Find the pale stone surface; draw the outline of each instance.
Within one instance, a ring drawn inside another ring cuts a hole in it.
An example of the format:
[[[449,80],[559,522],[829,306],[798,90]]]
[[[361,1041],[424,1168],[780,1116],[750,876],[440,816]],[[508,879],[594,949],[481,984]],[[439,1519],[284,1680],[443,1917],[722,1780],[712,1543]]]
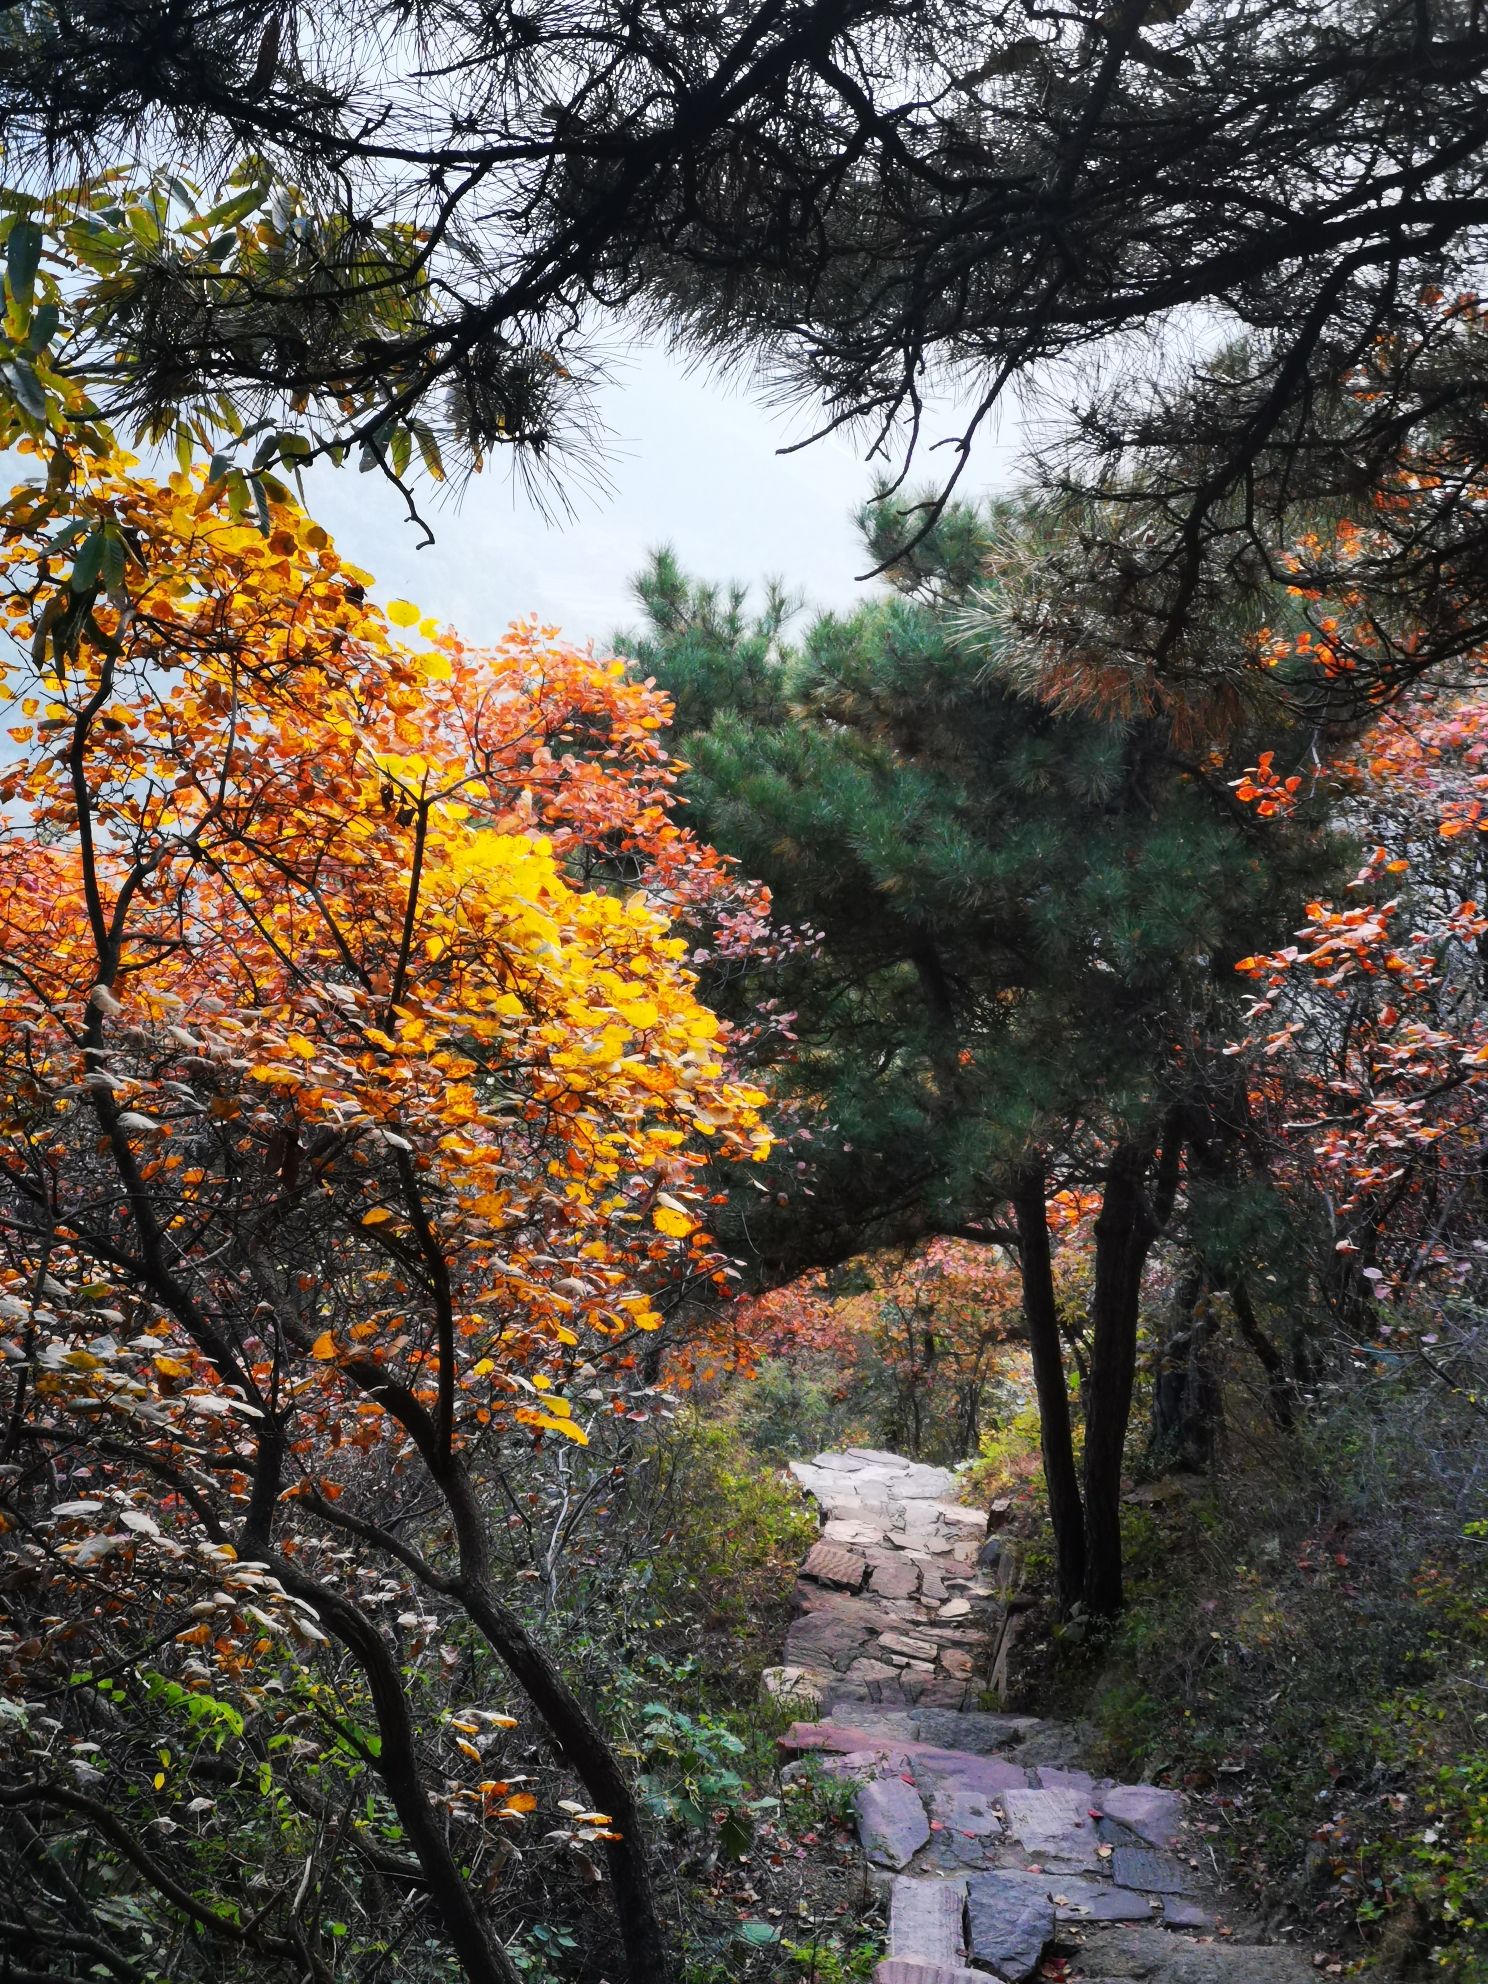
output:
[[[986,1984],[986,1973],[955,1965],[943,1964],[912,1957],[890,1957],[879,1962],[874,1973],[874,1984]]]
[[[968,1617],[973,1609],[969,1599],[957,1596],[948,1600],[939,1606],[937,1615],[939,1619],[947,1621]]]
[[[1162,1907],[1162,1922],[1170,1928],[1210,1931],[1215,1925],[1215,1917],[1197,1902],[1173,1896],[1164,1896]]]
[[[892,1680],[897,1674],[898,1668],[883,1661],[871,1658],[860,1658],[853,1661],[846,1671],[847,1679],[854,1681],[873,1681]]]
[[[963,1930],[964,1891],[959,1882],[901,1876],[894,1880],[890,1894],[889,1929],[889,1951],[894,1956],[915,1956],[937,1962],[960,1964],[965,1954]]]
[[[761,1676],[761,1692],[765,1697],[779,1702],[784,1706],[812,1714],[822,1705],[819,1678],[807,1669],[797,1666],[780,1666],[764,1670]]]
[[[989,1967],[1009,1984],[1019,1984],[1035,1972],[1055,1926],[1055,1911],[1047,1892],[1047,1883],[1039,1877],[1014,1871],[998,1871],[971,1877],[967,1890],[968,1940],[973,1960]]]
[[[867,1857],[877,1864],[901,1870],[931,1835],[926,1810],[917,1792],[900,1777],[887,1777],[869,1781],[859,1788],[856,1804],[860,1835]]]
[[[934,1662],[938,1649],[935,1641],[921,1636],[894,1631],[879,1635],[878,1646],[886,1652],[902,1654],[906,1659]]]
[[[1010,1790],[1005,1794],[1003,1803],[1008,1830],[1022,1845],[1030,1860],[1063,1871],[1100,1871],[1101,1861],[1096,1849],[1099,1842],[1085,1802],[1072,1790]]]
[[[1178,1793],[1150,1785],[1114,1786],[1102,1794],[1098,1804],[1105,1815],[1127,1827],[1146,1843],[1158,1847],[1169,1846],[1179,1833],[1182,1821],[1182,1801]]]

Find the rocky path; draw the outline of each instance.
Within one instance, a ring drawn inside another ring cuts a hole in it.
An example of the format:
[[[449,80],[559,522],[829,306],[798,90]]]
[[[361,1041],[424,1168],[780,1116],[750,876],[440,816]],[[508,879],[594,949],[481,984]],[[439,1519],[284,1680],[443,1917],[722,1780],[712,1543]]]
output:
[[[1156,1984],[1300,1984],[1313,1970],[1299,1951],[1230,1939],[1219,1898],[1207,1887],[1179,1793],[1157,1786],[1116,1784],[1079,1766],[1086,1733],[1073,1725],[987,1712],[978,1706],[1006,1623],[1007,1581],[981,1515],[955,1505],[952,1475],[878,1450],[852,1449],[794,1465],[794,1474],[823,1510],[823,1534],[802,1566],[784,1665],[765,1676],[767,1689],[810,1713],[781,1739],[791,1757],[855,1780],[859,1832],[867,1859],[889,1881],[889,1956],[878,1965],[875,1984],[1022,1984],[1056,1956],[1089,1979],[1127,1979]]]

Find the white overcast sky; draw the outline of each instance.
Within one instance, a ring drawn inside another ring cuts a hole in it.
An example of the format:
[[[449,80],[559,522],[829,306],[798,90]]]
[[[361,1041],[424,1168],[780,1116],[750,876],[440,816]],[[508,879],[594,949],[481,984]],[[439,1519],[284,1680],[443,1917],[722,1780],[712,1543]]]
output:
[[[533,611],[577,641],[601,644],[638,618],[627,587],[651,548],[671,543],[691,575],[711,581],[781,579],[815,606],[850,606],[865,590],[854,581],[865,561],[850,518],[871,487],[872,469],[848,440],[826,439],[788,456],[777,450],[806,431],[800,416],[791,419],[717,377],[691,372],[663,349],[641,346],[616,363],[600,409],[611,434],[609,494],[574,493],[579,515],[567,523],[544,519],[500,464],[464,484],[458,504],[434,502],[427,509],[438,542],[422,550],[394,492],[376,476],[348,467],[315,470],[306,489],[310,507],[348,557],[374,573],[380,597],[406,597],[477,642],[492,639],[515,617]],[[963,485],[968,495],[1007,485],[1013,477],[1017,415],[1011,408],[1002,433],[981,440]],[[930,477],[947,456],[926,454],[923,473]],[[950,431],[948,413],[931,432]]]

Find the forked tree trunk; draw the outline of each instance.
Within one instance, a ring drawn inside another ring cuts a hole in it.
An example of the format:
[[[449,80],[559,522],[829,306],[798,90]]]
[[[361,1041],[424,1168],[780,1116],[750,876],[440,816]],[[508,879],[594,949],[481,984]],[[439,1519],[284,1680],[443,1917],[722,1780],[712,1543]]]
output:
[[[1058,1604],[1062,1616],[1067,1615],[1084,1592],[1086,1558],[1085,1523],[1074,1453],[1068,1395],[1058,1323],[1046,1210],[1047,1177],[1042,1165],[1030,1166],[1016,1182],[1013,1199],[1019,1242],[1022,1296],[1039,1408],[1041,1447],[1051,1521],[1055,1539]]]
[[[1124,1597],[1120,1511],[1122,1466],[1135,1377],[1141,1279],[1147,1256],[1176,1191],[1181,1134],[1176,1110],[1170,1117],[1160,1161],[1156,1211],[1148,1204],[1145,1187],[1153,1147],[1131,1141],[1116,1146],[1106,1170],[1102,1208],[1095,1225],[1095,1275],[1090,1309],[1091,1337],[1090,1369],[1085,1391],[1084,1499],[1086,1552],[1084,1598],[1087,1611],[1096,1618],[1113,1618],[1121,1609]]]

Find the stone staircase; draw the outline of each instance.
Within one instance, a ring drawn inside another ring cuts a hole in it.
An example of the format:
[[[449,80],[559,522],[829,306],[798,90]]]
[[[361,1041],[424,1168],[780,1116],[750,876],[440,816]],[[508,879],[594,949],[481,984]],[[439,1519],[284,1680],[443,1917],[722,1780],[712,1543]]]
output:
[[[1079,1767],[1089,1734],[1076,1726],[977,1707],[1009,1621],[1006,1553],[986,1542],[986,1518],[953,1504],[954,1477],[880,1450],[851,1449],[794,1465],[793,1473],[824,1511],[823,1535],[802,1566],[783,1665],[764,1677],[769,1692],[810,1712],[780,1739],[789,1771],[817,1768],[852,1779],[862,1850],[889,1886],[889,1949],[874,1984],[1024,1984],[1055,1956],[1088,1979],[1158,1980],[1158,1984],[1299,1984],[1313,1969],[1299,1950],[1236,1942],[1223,1920],[1223,1901],[1204,1880],[1180,1793],[1154,1785],[1116,1783]]]

